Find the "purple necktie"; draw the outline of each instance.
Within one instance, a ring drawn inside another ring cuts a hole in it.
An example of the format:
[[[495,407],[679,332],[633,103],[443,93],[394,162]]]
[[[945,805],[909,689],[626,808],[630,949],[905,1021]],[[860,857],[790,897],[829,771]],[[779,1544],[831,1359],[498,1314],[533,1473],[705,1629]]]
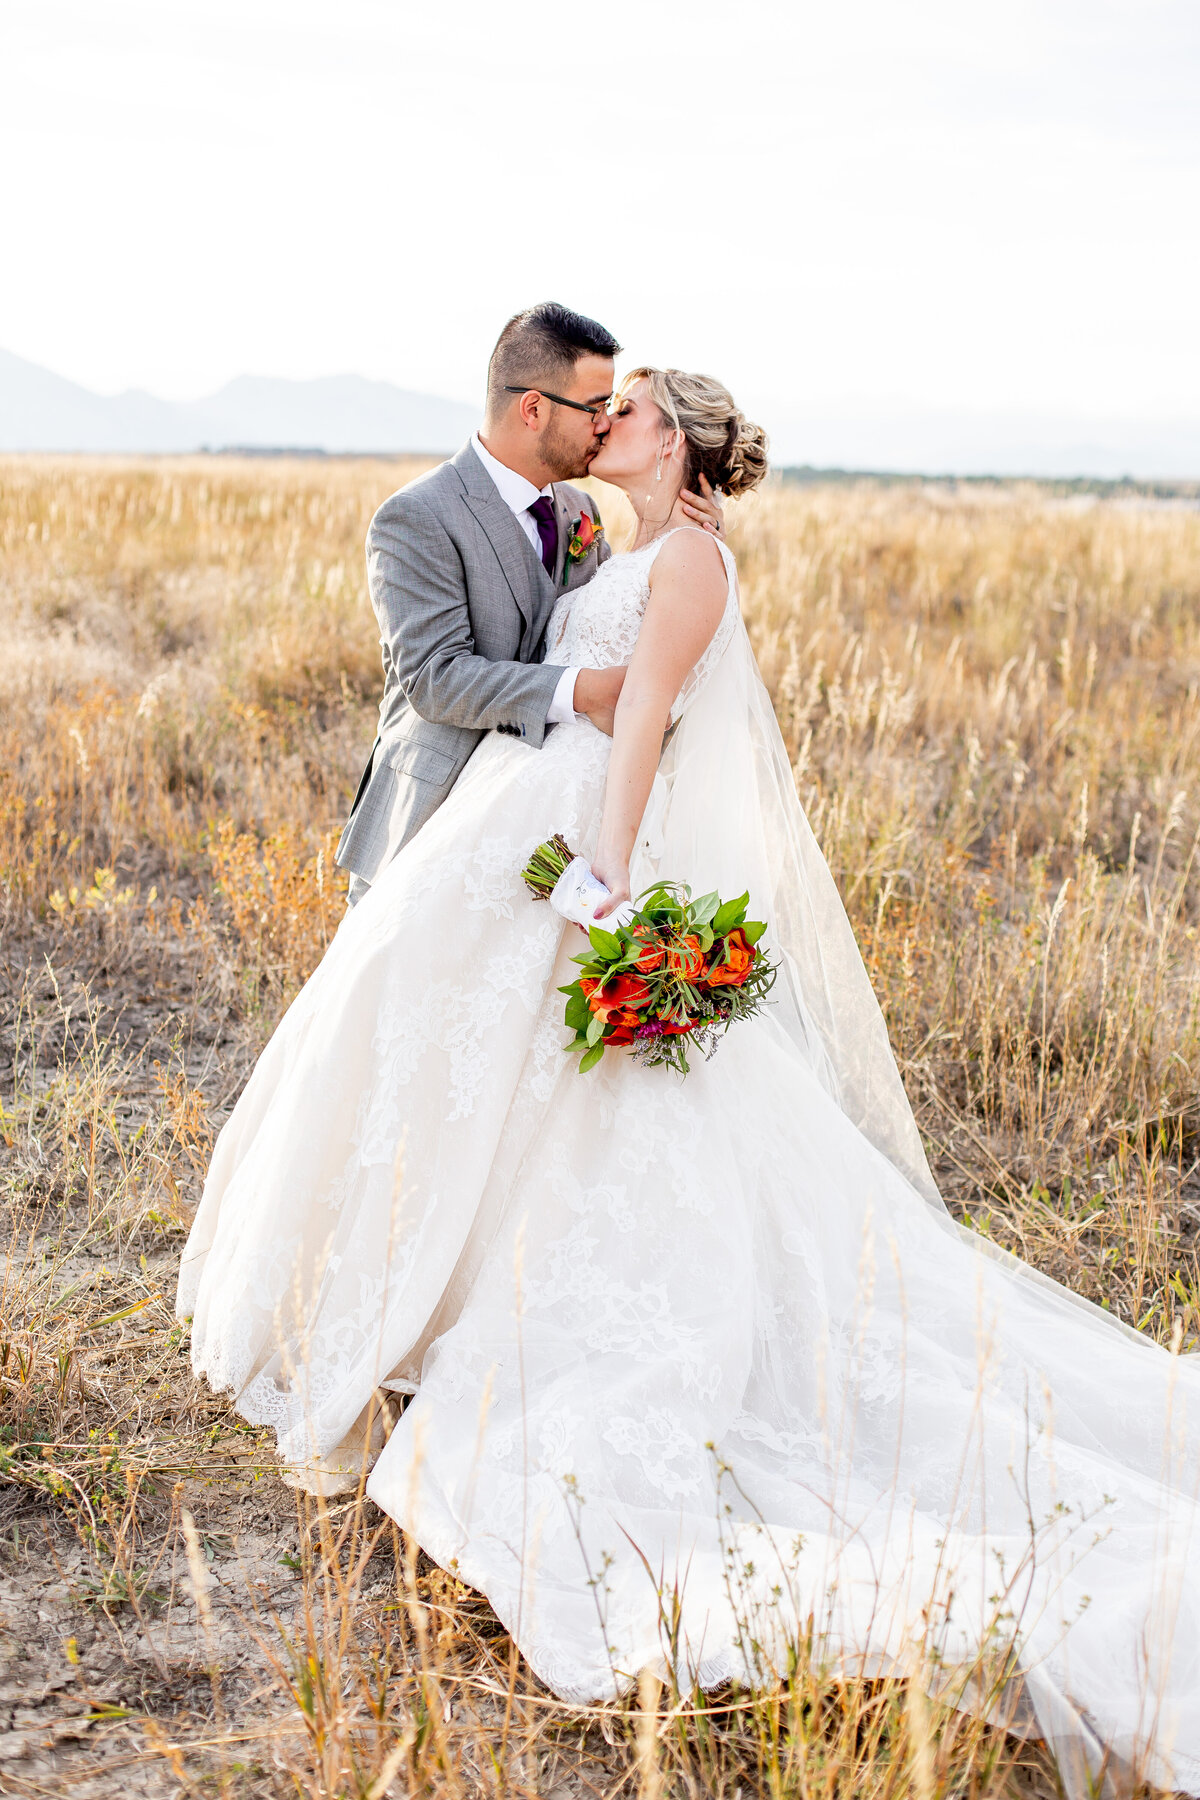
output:
[[[547,496],[540,496],[526,509],[535,519],[541,544],[541,559],[548,574],[553,575],[557,554],[558,536],[552,500]]]

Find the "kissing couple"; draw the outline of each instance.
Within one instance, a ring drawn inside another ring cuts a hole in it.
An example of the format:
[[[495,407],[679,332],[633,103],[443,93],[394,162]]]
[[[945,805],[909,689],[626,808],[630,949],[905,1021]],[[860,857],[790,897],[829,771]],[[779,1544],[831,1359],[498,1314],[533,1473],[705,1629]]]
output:
[[[1072,1800],[1117,1769],[1200,1795],[1200,1370],[954,1220],[939,1194],[855,937],[806,815],[745,627],[721,510],[767,477],[766,439],[708,375],[639,365],[614,384],[615,339],[593,320],[547,303],[511,318],[492,352],[482,430],[453,457],[384,501],[369,526],[366,561],[385,669],[379,732],[338,851],[352,901],[320,964],[285,1014],[220,1135],[182,1263],[177,1311],[191,1322],[193,1364],[250,1422],[272,1425],[289,1479],[314,1491],[365,1489],[436,1561],[484,1593],[538,1676],[566,1701],[616,1697],[647,1667],[682,1689],[785,1680],[798,1649],[847,1676],[911,1675],[953,1706],[1050,1742]],[[580,934],[526,893],[520,874],[537,846],[557,833],[578,849],[609,892],[600,917],[662,880],[750,898],[778,972],[768,1005],[683,1078],[617,1050],[586,1075],[564,1051],[563,989]],[[592,494],[571,484],[588,473],[625,492],[637,523],[630,548],[614,555]]]

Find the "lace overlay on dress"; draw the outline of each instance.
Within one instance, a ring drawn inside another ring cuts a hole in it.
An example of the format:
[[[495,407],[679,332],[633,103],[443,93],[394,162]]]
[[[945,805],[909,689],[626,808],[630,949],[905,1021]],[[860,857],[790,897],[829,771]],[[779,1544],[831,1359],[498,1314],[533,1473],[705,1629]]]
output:
[[[182,1265],[177,1310],[193,1317],[193,1361],[215,1386],[234,1392],[244,1417],[276,1428],[282,1456],[324,1487],[343,1486],[361,1464],[363,1409],[378,1376],[404,1367],[416,1386],[413,1347],[427,1342],[429,1311],[421,1270],[444,1265],[461,1296],[474,1205],[497,1205],[485,1191],[490,1161],[535,1134],[564,1068],[561,984],[572,977],[561,919],[530,901],[519,874],[534,845],[557,829],[586,851],[597,833],[611,742],[586,722],[554,729],[539,753],[489,733],[443,807],[350,915],[269,1045],[221,1139]],[[648,572],[668,533],[639,553],[611,557],[588,585],[560,598],[550,623],[556,653],[593,666],[613,666],[631,655],[649,594]],[[721,547],[730,575],[729,599],[713,641],[676,700],[675,717],[695,698],[737,620],[733,561]],[[307,1055],[314,1049],[331,1063],[310,1116],[288,1117]],[[283,1190],[302,1196],[300,1229],[279,1230],[272,1197]],[[472,1188],[452,1132],[470,1120],[478,1129]],[[420,1204],[396,1206],[402,1167],[422,1169]],[[346,1119],[343,1157],[326,1119]],[[338,1023],[321,1027],[334,995]],[[708,1204],[695,1178],[692,1205]],[[449,1197],[457,1182],[464,1190],[457,1208]]]
[[[545,660],[577,667],[607,668],[626,663],[631,659],[650,592],[650,570],[664,543],[679,530],[700,530],[700,527],[674,527],[638,550],[619,554],[602,566],[602,577],[559,599],[547,627]],[[699,693],[710,672],[728,645],[738,620],[738,596],[735,565],[726,545],[714,537],[726,566],[730,593],[712,640],[688,676],[670,712],[670,723],[675,723]]]

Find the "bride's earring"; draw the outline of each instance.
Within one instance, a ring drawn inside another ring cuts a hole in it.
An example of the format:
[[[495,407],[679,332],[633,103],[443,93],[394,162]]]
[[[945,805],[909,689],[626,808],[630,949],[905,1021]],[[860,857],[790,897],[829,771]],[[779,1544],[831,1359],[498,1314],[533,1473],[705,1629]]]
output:
[[[657,458],[656,471],[656,481],[661,481],[662,477],[662,451],[660,446]]]

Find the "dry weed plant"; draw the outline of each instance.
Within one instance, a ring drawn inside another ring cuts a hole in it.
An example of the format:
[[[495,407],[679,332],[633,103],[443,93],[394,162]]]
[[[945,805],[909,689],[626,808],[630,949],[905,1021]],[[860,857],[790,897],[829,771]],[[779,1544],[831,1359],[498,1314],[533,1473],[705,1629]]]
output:
[[[621,1706],[570,1709],[541,1689],[484,1601],[417,1553],[359,1493],[330,1500],[295,1495],[279,1480],[269,1441],[193,1380],[171,1306],[178,1255],[213,1140],[275,1020],[320,956],[345,902],[332,848],[371,738],[380,675],[361,546],[373,507],[420,466],[390,461],[0,459],[0,983],[0,1166],[7,1250],[0,1295],[0,1783],[15,1794],[309,1794],[823,1796],[1054,1794],[1054,1771],[1040,1750],[928,1699],[919,1680],[858,1681],[826,1675],[801,1643],[789,1671],[757,1692],[676,1693],[645,1677]],[[809,812],[866,954],[943,1191],[957,1215],[1164,1343],[1200,1344],[1200,957],[1200,513],[1182,507],[1053,502],[1032,488],[942,489],[862,485],[764,491],[732,521],[748,622]]]

